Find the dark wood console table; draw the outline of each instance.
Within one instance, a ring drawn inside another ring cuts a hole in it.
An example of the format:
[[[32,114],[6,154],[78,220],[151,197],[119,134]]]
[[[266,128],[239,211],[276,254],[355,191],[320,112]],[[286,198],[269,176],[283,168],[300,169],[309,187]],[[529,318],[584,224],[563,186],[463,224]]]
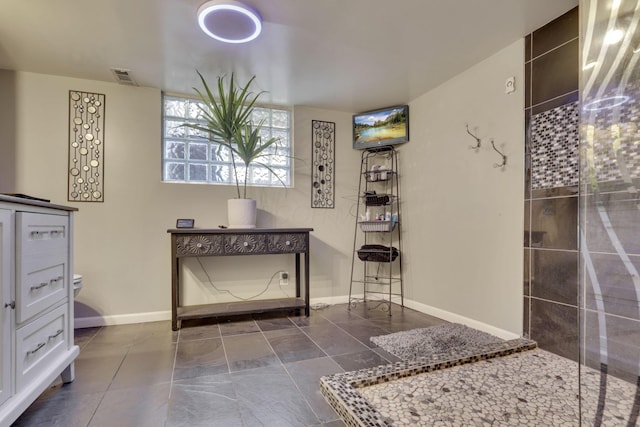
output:
[[[170,229],[166,231],[171,234],[172,284],[172,330],[178,330],[181,326],[181,320],[196,319],[275,311],[294,310],[304,309],[305,315],[309,316],[309,234],[313,229],[309,228],[246,229]],[[296,272],[296,297],[220,303],[186,306],[180,306],[180,281],[181,259],[185,257],[260,255],[267,254],[295,254]],[[301,269],[300,254],[304,254],[304,298],[301,297]]]

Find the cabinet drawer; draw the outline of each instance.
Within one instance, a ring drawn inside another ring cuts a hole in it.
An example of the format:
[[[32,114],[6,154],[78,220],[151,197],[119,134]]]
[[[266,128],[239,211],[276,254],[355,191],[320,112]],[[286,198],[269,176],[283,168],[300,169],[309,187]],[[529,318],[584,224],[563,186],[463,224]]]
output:
[[[266,240],[266,236],[263,234],[239,234],[237,235],[224,235],[224,251],[226,255],[256,254],[267,253]]]
[[[302,252],[306,251],[307,245],[307,239],[306,241],[307,234],[303,233],[291,233],[285,234],[268,235],[268,251],[274,253],[289,253]]]
[[[64,304],[59,307],[28,324],[16,330],[16,392],[20,392],[41,374],[47,371],[50,365],[55,362],[56,356],[64,353],[68,345],[69,336],[67,328],[68,322],[67,315],[68,305]]]
[[[68,294],[69,279],[68,264],[68,217],[64,216],[18,212],[16,216],[16,244],[17,248],[16,265],[16,306],[17,323],[22,323],[64,299]]]

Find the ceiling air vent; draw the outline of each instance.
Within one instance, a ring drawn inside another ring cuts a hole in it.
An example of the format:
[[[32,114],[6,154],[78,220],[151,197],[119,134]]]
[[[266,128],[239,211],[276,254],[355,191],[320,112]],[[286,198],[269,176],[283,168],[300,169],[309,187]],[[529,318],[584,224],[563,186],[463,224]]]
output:
[[[124,69],[114,68],[110,68],[111,71],[117,83],[124,85],[134,86],[138,86],[138,85],[131,75],[130,70]]]

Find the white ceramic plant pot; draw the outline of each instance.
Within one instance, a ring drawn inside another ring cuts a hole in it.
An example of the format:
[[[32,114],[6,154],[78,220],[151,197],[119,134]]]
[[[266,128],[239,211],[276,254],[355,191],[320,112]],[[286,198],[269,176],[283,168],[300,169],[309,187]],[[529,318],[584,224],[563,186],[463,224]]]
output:
[[[252,199],[228,199],[228,224],[229,228],[242,228],[251,229],[256,227],[256,200]]]

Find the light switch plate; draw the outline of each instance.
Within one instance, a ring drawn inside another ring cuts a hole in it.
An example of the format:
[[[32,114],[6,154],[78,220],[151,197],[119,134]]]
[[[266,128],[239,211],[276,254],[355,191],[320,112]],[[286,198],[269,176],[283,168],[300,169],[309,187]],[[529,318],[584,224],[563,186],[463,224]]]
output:
[[[515,77],[513,76],[508,78],[507,78],[505,82],[505,92],[506,94],[510,94],[515,92]]]

